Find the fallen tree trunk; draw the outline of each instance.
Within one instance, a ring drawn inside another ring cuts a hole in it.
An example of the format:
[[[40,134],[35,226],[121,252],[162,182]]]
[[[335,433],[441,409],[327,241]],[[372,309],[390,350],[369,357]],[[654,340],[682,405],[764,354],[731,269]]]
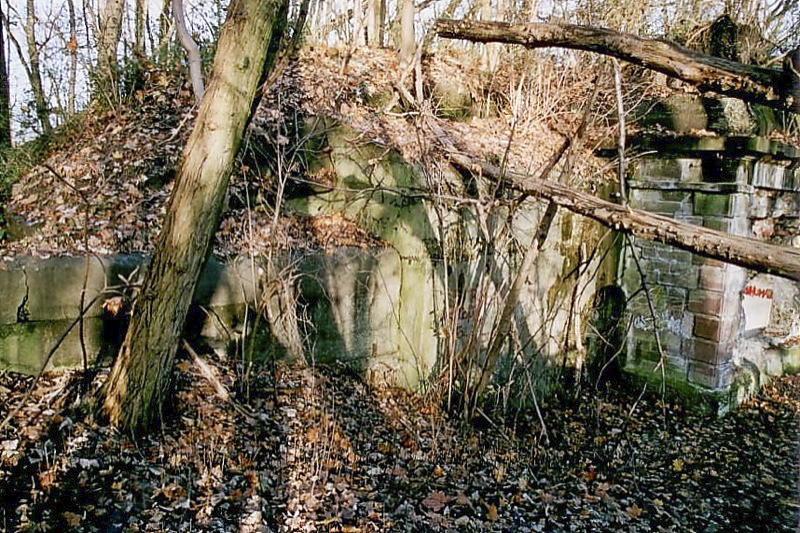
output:
[[[441,37],[467,40],[475,42],[496,42],[521,45],[528,48],[559,47],[589,51],[611,56],[675,77],[704,91],[710,91],[779,109],[785,109],[800,113],[800,90],[797,85],[798,73],[784,66],[784,71],[756,66],[698,53],[678,45],[661,40],[647,39],[607,29],[566,24],[546,23],[517,24],[485,21],[440,19],[435,26],[436,33]]]
[[[736,236],[707,228],[681,222],[668,217],[612,203],[567,186],[521,174],[505,171],[487,163],[474,161],[460,154],[451,154],[451,160],[457,167],[473,172],[478,171],[493,179],[506,181],[526,195],[547,199],[559,206],[592,219],[610,228],[642,238],[667,244],[704,256],[758,271],[773,274],[800,282],[800,250],[775,245],[747,237]]]

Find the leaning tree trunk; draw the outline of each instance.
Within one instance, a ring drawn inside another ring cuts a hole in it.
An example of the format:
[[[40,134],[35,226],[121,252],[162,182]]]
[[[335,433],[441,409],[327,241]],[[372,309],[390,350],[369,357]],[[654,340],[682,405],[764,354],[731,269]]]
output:
[[[590,51],[612,56],[672,76],[692,85],[703,91],[710,91],[777,108],[800,112],[800,90],[797,83],[798,75],[790,69],[791,62],[787,62],[784,71],[744,64],[721,58],[704,55],[662,40],[647,39],[607,29],[554,23],[539,23],[519,24],[465,20],[439,19],[434,29],[439,36],[485,43],[496,42],[522,45],[528,48],[559,47]]]
[[[668,244],[704,256],[758,271],[800,281],[800,250],[771,244],[751,238],[734,235],[678,221],[668,217],[612,203],[565,185],[503,170],[487,163],[476,161],[457,153],[450,153],[453,163],[466,171],[478,170],[485,176],[498,180],[508,180],[513,187],[528,195],[546,199],[558,206],[592,219],[610,228],[642,238]]]
[[[135,305],[127,336],[101,394],[102,409],[113,425],[135,431],[144,430],[161,417],[174,360],[198,278],[206,259],[213,234],[217,227],[231,171],[259,84],[264,73],[270,42],[280,38],[276,25],[288,7],[288,0],[233,0],[220,36],[211,79],[200,107],[194,128],[184,150],[182,164],[169,205],[163,230],[160,236],[140,294]]]

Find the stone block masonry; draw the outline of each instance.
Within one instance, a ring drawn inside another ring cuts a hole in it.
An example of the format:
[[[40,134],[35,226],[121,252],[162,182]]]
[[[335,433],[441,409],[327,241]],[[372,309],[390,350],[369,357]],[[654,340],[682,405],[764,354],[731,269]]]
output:
[[[661,380],[661,361],[668,379],[677,391],[691,389],[693,398],[698,392],[717,398],[718,411],[726,411],[747,395],[738,390],[749,380],[740,378],[745,369],[768,367],[775,373],[774,349],[767,358],[751,348],[745,350],[770,322],[769,317],[758,323],[761,330],[752,330],[753,318],[746,315],[743,302],[746,297],[754,301],[747,310],[750,314],[767,312],[766,300],[774,293],[770,288],[751,287],[754,274],[738,267],[649,241],[636,241],[633,250],[625,250],[621,258],[621,283],[626,294],[633,295],[627,307],[632,323],[627,336],[626,371],[650,379]],[[800,245],[800,176],[797,168],[800,155],[791,147],[759,137],[685,137],[641,137],[634,142],[652,154],[636,160],[629,176],[629,201],[631,206],[735,235],[754,237],[775,243],[793,246]],[[650,310],[636,263],[637,258],[642,266],[655,315]],[[800,310],[796,311],[796,333],[800,336]],[[660,348],[655,339],[655,330],[659,332]]]

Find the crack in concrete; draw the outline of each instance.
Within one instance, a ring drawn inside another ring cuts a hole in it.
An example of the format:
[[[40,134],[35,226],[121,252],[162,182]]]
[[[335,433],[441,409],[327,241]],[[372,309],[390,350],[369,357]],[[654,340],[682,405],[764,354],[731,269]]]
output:
[[[27,273],[27,269],[22,269],[23,276],[25,287],[25,294],[20,304],[17,308],[16,314],[18,323],[24,323],[30,321],[30,313],[28,307],[29,293],[29,289]]]

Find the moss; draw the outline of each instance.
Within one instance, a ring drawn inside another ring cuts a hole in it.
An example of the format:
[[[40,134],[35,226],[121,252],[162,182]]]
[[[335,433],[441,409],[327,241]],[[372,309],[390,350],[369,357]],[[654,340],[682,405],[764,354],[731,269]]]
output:
[[[0,325],[0,368],[5,368],[24,373],[37,373],[43,359],[68,327],[72,324],[73,320],[54,320],[52,321],[35,321]],[[49,363],[49,367],[78,367],[82,361],[82,350],[77,326],[63,341]],[[85,337],[89,358],[93,361],[101,346],[103,326],[100,318],[87,318],[85,324],[86,328]]]
[[[727,390],[710,390],[699,387],[688,382],[684,374],[669,370],[665,371],[663,375],[659,372],[654,372],[638,367],[626,367],[624,373],[626,384],[640,391],[646,384],[647,388],[646,394],[661,399],[663,390],[663,398],[669,402],[679,404],[691,411],[710,416],[722,416],[737,405],[737,387],[733,386]]]
[[[800,346],[793,346],[783,351],[781,359],[782,359],[783,371],[784,374],[795,374],[800,373]]]

